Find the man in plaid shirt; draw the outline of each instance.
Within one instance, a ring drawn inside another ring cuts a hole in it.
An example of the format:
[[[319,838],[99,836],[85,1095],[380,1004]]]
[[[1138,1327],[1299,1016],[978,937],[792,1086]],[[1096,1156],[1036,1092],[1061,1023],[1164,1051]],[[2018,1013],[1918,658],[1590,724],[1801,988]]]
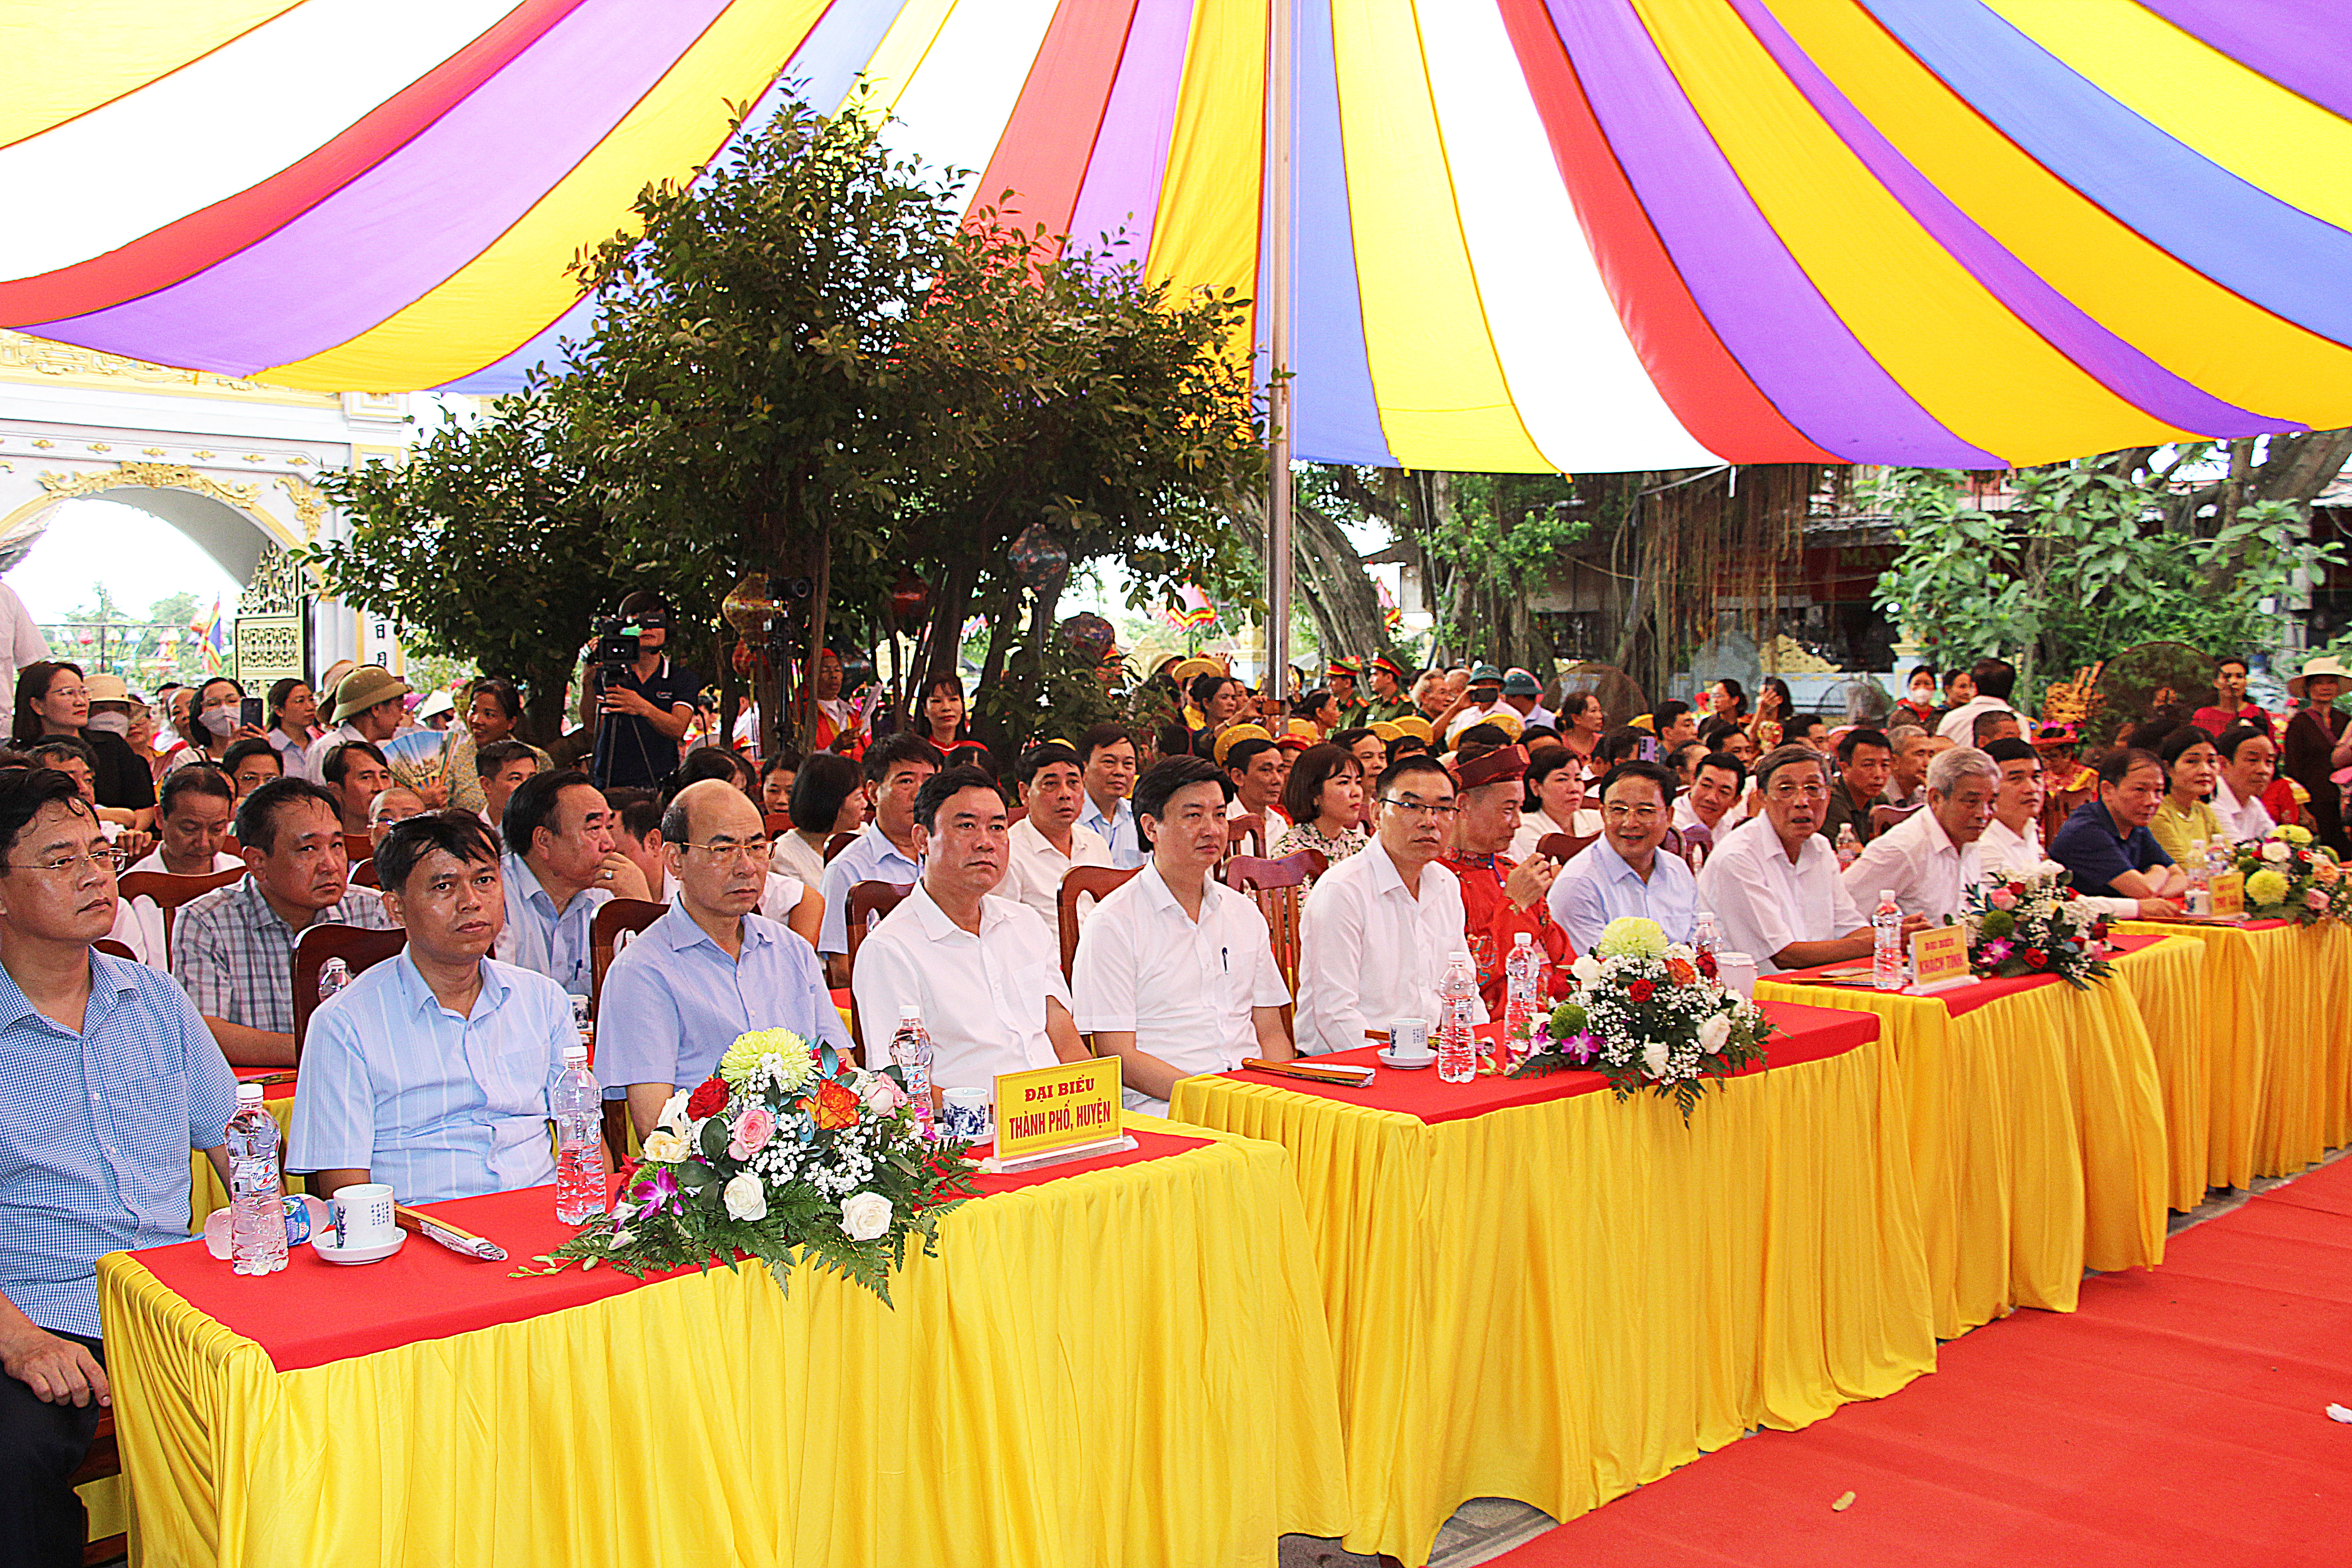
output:
[[[350,887],[339,803],[332,793],[303,778],[284,778],[260,786],[239,806],[236,830],[249,873],[244,879],[196,899],[181,910],[173,936],[173,969],[231,1063],[242,1066],[294,1066],[292,951],[301,931],[317,923],[340,923],[388,931],[395,925],[374,889]]]

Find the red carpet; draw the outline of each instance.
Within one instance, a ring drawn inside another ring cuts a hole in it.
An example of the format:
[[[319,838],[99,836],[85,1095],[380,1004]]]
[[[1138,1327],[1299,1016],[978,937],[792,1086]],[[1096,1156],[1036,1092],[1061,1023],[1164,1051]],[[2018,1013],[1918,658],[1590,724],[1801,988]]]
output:
[[[1801,1433],[1765,1433],[1736,1444],[1493,1561],[1517,1568],[1644,1568],[1665,1563],[1792,1568],[2051,1564],[2070,1568],[2294,1568],[2352,1563],[2352,1426],[2327,1418],[2328,1404],[2352,1405],[2352,1159],[2347,1159],[2172,1237],[2160,1270],[2085,1279],[2077,1314],[2022,1311],[1942,1347],[1937,1373],[1880,1402],[1852,1406]],[[1843,1513],[1831,1506],[1848,1490],[1856,1500]]]

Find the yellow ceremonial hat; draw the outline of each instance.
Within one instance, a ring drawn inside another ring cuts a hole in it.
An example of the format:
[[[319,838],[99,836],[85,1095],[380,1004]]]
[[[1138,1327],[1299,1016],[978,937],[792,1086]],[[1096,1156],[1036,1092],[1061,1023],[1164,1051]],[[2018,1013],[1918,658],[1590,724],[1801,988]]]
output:
[[[1180,687],[1201,675],[1223,672],[1223,667],[1212,658],[1197,656],[1179,662],[1171,672],[1171,678]]]
[[[1322,735],[1321,728],[1312,721],[1300,718],[1293,718],[1287,722],[1286,731],[1287,734],[1305,736],[1312,740],[1319,740]]]
[[[1213,744],[1214,759],[1221,766],[1224,764],[1228,753],[1233,747],[1244,740],[1254,739],[1274,741],[1274,736],[1261,725],[1251,723],[1233,725],[1219,734]]]
[[[1425,745],[1432,743],[1434,738],[1432,727],[1427,720],[1418,715],[1409,715],[1391,721],[1400,737],[1410,737],[1419,741]]]
[[[1368,727],[1372,734],[1385,744],[1399,739],[1403,732],[1397,723],[1383,720],[1372,721]]]
[[[1477,721],[1481,724],[1492,725],[1502,730],[1513,740],[1517,741],[1525,729],[1524,720],[1516,712],[1503,709],[1486,714]]]
[[[1631,720],[1630,727],[1648,732],[1654,732],[1654,721],[1653,715],[1644,713]]]

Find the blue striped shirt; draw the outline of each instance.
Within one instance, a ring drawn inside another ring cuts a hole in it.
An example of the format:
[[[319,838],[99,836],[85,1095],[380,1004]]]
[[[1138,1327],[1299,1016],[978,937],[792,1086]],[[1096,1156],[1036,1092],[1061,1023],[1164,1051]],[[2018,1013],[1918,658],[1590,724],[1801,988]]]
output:
[[[868,880],[909,885],[919,879],[919,866],[898,850],[877,824],[870,823],[827,865],[821,890],[825,900],[816,951],[829,957],[847,954],[846,919],[849,890],[860,882]]]
[[[814,1043],[829,1043],[845,1054],[851,1044],[814,952],[802,938],[769,919],[743,918],[740,961],[733,960],[698,925],[681,904],[675,903],[615,957],[606,975],[599,1006],[597,1066],[601,1080],[613,1086],[657,1082],[686,1088],[704,1081],[738,1034],[773,1027],[787,1028]]]
[[[1123,798],[1116,802],[1116,814],[1107,816],[1089,795],[1077,819],[1077,825],[1092,828],[1110,848],[1114,868],[1139,869],[1148,857],[1139,843],[1139,832],[1130,800]]]
[[[445,1008],[405,952],[373,966],[312,1015],[289,1131],[289,1160],[297,1170],[365,1169],[373,1181],[390,1184],[400,1203],[431,1202],[552,1182],[549,1091],[562,1070],[562,1049],[578,1039],[564,991],[545,977],[494,960],[481,960],[482,985],[467,1016]]]
[[[185,994],[158,970],[92,952],[90,994],[79,1036],[38,1012],[4,969],[0,971],[0,1292],[44,1329],[96,1337],[100,1332],[93,1266],[100,1255],[186,1241],[190,1216],[189,1150],[219,1147],[235,1108],[235,1079],[202,1018]]]

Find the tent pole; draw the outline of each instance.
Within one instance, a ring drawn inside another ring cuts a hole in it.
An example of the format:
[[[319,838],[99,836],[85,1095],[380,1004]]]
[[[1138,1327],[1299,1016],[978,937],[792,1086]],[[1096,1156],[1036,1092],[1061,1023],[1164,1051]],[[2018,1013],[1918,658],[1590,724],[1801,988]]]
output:
[[[1293,510],[1292,266],[1292,158],[1294,71],[1294,0],[1269,0],[1264,153],[1264,275],[1262,280],[1269,350],[1267,409],[1271,431],[1265,550],[1267,619],[1264,642],[1267,665],[1261,689],[1265,695],[1286,700],[1293,584]]]

